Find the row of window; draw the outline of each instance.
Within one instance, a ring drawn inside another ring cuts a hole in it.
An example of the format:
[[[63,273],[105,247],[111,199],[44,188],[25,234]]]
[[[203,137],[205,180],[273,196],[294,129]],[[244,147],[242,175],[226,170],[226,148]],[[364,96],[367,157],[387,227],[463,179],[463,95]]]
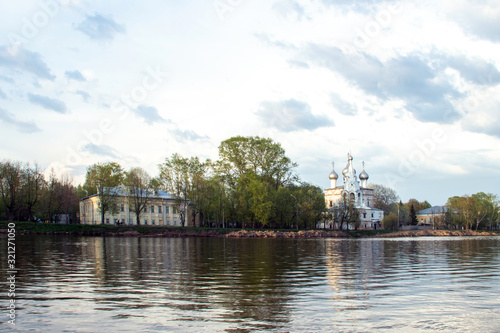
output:
[[[155,206],[156,208],[156,212],[159,214],[163,213],[162,212],[162,206],[160,205],[156,206],[152,205],[150,207],[150,212],[154,214],[155,212]],[[164,214],[169,214],[169,206],[163,206],[163,211],[166,213]],[[121,204],[120,210],[121,212],[125,212],[125,205],[123,204]],[[176,214],[175,208],[174,210],[173,208],[173,213]]]
[[[114,219],[114,224],[119,225],[124,225],[125,223],[125,219]],[[135,220],[136,219],[129,219],[129,225],[133,225]],[[148,225],[148,220],[146,219],[141,222],[145,225]],[[151,225],[156,225],[156,220],[152,219],[154,220],[151,220]],[[108,224],[110,223],[110,219],[108,218],[106,218],[106,224]],[[175,226],[177,225],[177,221],[174,220],[172,225]],[[170,223],[167,219],[166,224],[166,225],[170,225]]]

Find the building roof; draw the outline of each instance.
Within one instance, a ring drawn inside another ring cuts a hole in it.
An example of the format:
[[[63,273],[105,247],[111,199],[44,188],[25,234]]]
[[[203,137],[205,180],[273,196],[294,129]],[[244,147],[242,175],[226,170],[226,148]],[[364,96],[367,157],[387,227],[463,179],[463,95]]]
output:
[[[171,194],[165,191],[159,190],[154,190],[154,194],[150,196],[150,198],[165,199],[175,199],[174,195]],[[113,193],[119,196],[129,196],[130,194],[127,190],[125,186],[121,185],[113,188],[111,188]],[[94,195],[91,195],[81,199],[82,200],[92,197],[97,196],[97,194],[92,194]],[[105,188],[108,189],[110,188]]]
[[[421,210],[416,213],[418,215],[424,215],[437,214],[441,214],[447,212],[449,209],[449,207],[443,206],[433,206],[433,207]]]

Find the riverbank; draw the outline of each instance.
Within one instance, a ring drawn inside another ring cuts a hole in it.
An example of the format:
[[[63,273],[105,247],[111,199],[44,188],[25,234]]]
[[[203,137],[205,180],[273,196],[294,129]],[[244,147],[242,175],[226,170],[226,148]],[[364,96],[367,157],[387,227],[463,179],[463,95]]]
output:
[[[386,238],[409,237],[426,237],[433,236],[437,237],[454,236],[500,236],[500,231],[493,232],[466,230],[426,230],[404,231],[378,230],[300,230],[257,230],[214,228],[188,228],[146,225],[134,226],[101,225],[59,224],[51,224],[27,222],[14,222],[17,235],[39,234],[60,235],[96,236],[141,237],[215,237],[238,238],[355,238],[378,237]],[[0,234],[7,234],[8,228],[8,222],[0,222]]]

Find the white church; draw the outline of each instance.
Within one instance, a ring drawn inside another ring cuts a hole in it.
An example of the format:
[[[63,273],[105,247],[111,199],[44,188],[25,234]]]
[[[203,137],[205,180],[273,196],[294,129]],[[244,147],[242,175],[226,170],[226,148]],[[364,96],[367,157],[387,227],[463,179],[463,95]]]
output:
[[[373,189],[369,188],[367,184],[369,177],[367,173],[364,169],[364,161],[362,172],[357,176],[354,168],[352,155],[349,153],[346,167],[342,171],[343,181],[343,185],[338,185],[339,176],[335,171],[334,163],[332,163],[333,169],[329,176],[331,183],[331,188],[325,189],[325,198],[327,209],[332,210],[338,209],[343,203],[342,197],[345,195],[354,202],[355,207],[360,213],[360,222],[359,229],[382,229],[382,220],[384,216],[384,211],[374,207],[374,202]],[[338,228],[339,226],[332,220],[330,227]],[[355,227],[353,225],[349,225],[350,229]]]

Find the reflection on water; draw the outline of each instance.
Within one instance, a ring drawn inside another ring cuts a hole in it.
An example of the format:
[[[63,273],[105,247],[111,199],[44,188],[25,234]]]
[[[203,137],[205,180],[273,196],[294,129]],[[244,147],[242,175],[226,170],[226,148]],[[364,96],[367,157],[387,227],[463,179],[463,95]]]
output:
[[[18,236],[16,256],[19,268],[16,299],[18,305],[15,331],[72,332],[121,331],[125,332],[188,331],[331,331],[335,332],[408,331],[462,331],[495,332],[500,328],[500,238],[441,238],[345,240],[155,238],[125,238],[38,236]],[[6,237],[0,239],[0,258],[7,258]],[[6,282],[6,261],[2,259],[0,277]],[[6,327],[6,316],[2,316],[0,330]],[[6,304],[8,296],[3,291],[0,301]]]

